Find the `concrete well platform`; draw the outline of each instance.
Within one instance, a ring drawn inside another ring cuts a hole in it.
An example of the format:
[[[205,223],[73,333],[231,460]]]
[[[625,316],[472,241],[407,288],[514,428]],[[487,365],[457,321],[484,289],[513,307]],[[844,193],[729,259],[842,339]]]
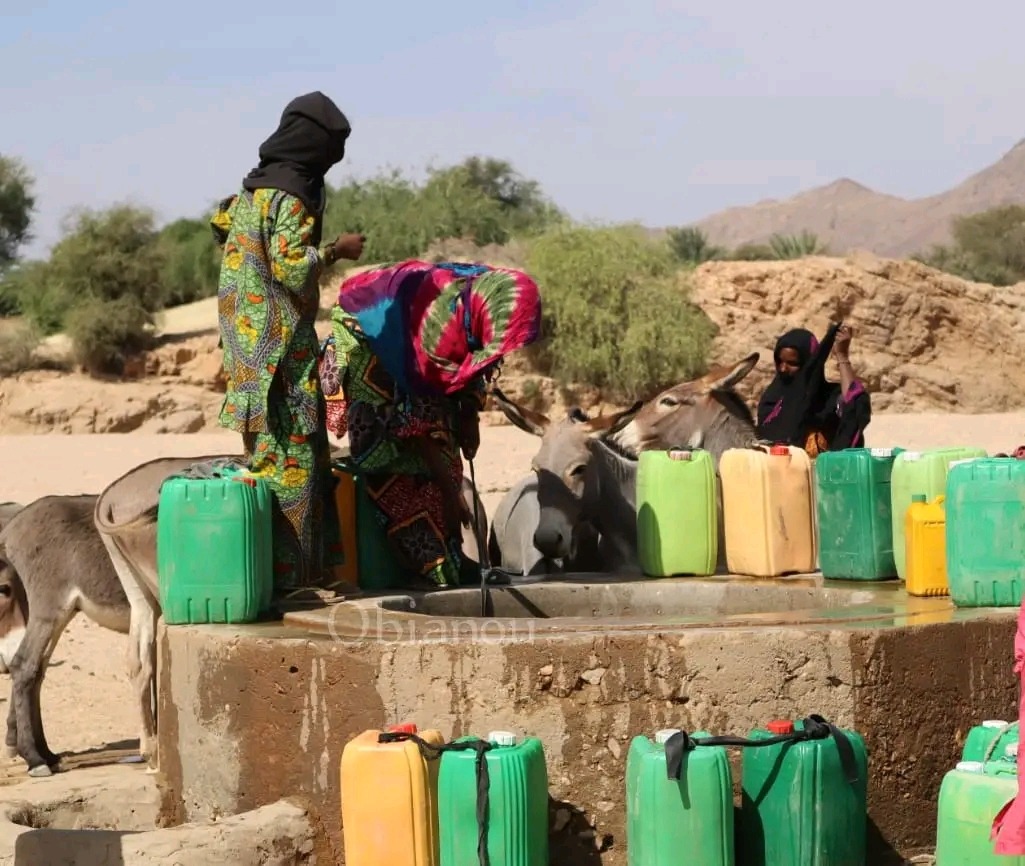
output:
[[[409,719],[451,737],[505,729],[541,737],[547,754],[551,802],[552,862],[564,866],[625,866],[625,763],[631,737],[667,727],[741,734],[776,717],[800,718],[815,712],[864,734],[869,751],[870,864],[897,864],[934,844],[937,793],[942,776],[954,764],[967,729],[983,718],[1013,718],[1019,697],[1012,667],[1016,609],[955,609],[948,598],[909,598],[899,584],[824,581],[816,575],[770,580],[729,577],[650,580],[578,575],[488,590],[489,617],[482,617],[478,588],[354,598],[322,610],[287,614],[282,622],[245,626],[163,626],[159,633],[159,759],[166,783],[165,811],[172,821],[194,821],[241,812],[293,795],[310,803],[338,863],[342,863],[338,774],[342,748],[358,732]]]

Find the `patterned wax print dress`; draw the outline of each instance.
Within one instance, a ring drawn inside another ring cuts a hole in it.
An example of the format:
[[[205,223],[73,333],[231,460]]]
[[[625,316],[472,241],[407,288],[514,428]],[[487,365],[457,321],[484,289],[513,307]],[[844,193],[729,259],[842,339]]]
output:
[[[219,419],[220,425],[241,433],[251,472],[265,478],[274,495],[274,584],[276,594],[323,584],[325,571],[342,559],[334,502],[325,406],[318,373],[318,340],[314,327],[319,301],[319,276],[324,264],[324,253],[310,244],[315,219],[296,196],[274,189],[244,190],[221,203],[211,222],[216,237],[224,245],[218,292],[218,310],[227,388]]]

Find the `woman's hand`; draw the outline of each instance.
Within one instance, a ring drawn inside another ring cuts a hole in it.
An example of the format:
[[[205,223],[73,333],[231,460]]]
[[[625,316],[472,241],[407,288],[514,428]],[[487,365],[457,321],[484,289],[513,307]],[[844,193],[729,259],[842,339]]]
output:
[[[473,460],[480,446],[480,428],[478,412],[472,406],[462,405],[457,418],[456,436],[464,456],[468,460]]]
[[[845,399],[854,382],[854,375],[851,363],[849,359],[849,348],[854,331],[847,324],[842,324],[838,331],[834,342],[833,353],[836,357],[840,375],[841,394]]]
[[[335,259],[346,259],[355,261],[361,257],[366,238],[363,234],[350,233],[339,236],[335,241],[332,248],[333,254]]]
[[[833,351],[838,359],[844,359],[848,357],[850,344],[853,336],[853,329],[846,324],[842,324],[838,330],[834,343]]]

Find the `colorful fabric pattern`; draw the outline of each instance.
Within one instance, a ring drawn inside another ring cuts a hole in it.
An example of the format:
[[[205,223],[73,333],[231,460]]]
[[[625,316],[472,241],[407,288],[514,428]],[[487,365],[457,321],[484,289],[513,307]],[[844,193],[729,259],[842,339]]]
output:
[[[414,261],[374,269],[344,281],[332,317],[332,336],[323,349],[321,377],[327,402],[328,429],[339,437],[348,433],[353,462],[365,473],[367,490],[397,555],[408,568],[437,586],[458,585],[467,561],[462,553],[459,517],[463,474],[457,419],[461,411],[480,412],[486,400],[485,376],[506,354],[537,339],[541,306],[535,283],[520,272],[476,266],[436,265]]]
[[[333,334],[323,353],[321,365],[328,410],[327,429],[339,437],[348,434],[352,463],[365,474],[366,488],[401,564],[435,586],[458,586],[463,565],[460,524],[452,518],[453,506],[461,495],[462,465],[454,422],[455,402],[449,397],[416,395],[402,398],[392,377],[372,351],[354,319],[335,307],[333,311]],[[482,379],[467,390],[465,396],[477,410],[483,408],[485,393]]]
[[[309,434],[316,431],[320,390],[317,373],[318,341],[314,327],[319,300],[318,278],[323,264],[323,254],[309,244],[314,222],[298,198],[276,190],[262,189],[252,192],[244,191],[221,206],[212,221],[216,233],[224,235],[224,250],[219,282],[218,309],[228,387],[220,418],[221,425],[239,432],[267,432],[268,401],[274,396],[285,401],[293,417],[295,432]]]
[[[337,306],[355,318],[369,344],[402,391],[453,394],[460,391],[508,353],[536,341],[540,331],[541,307],[537,286],[529,276],[518,270],[452,263],[432,264],[417,259],[374,268],[345,280],[340,289]]]
[[[318,280],[324,255],[309,244],[315,221],[298,198],[277,190],[261,189],[252,192],[245,190],[221,203],[210,224],[223,249],[218,296],[219,323],[228,385],[218,423],[242,434],[252,471],[265,476],[276,498],[279,514],[275,521],[275,587],[283,591],[321,583],[324,538],[323,501],[331,502],[329,448],[324,427],[325,412],[318,371],[318,341],[314,327],[319,300]]]
[[[252,474],[264,478],[273,491],[274,584],[280,593],[321,584],[324,573],[344,560],[339,526],[334,504],[330,449],[325,428],[309,436],[301,435],[278,436],[272,433],[244,434],[249,469]]]

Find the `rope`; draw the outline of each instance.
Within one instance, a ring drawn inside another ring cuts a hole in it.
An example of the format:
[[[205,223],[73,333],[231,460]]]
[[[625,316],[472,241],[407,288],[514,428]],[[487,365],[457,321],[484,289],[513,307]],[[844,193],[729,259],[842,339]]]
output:
[[[481,608],[481,616],[486,618],[488,597],[487,580],[490,569],[486,540],[480,538],[479,506],[478,506],[479,496],[475,479],[474,461],[468,458],[473,505],[473,532],[478,544],[480,580]]]

